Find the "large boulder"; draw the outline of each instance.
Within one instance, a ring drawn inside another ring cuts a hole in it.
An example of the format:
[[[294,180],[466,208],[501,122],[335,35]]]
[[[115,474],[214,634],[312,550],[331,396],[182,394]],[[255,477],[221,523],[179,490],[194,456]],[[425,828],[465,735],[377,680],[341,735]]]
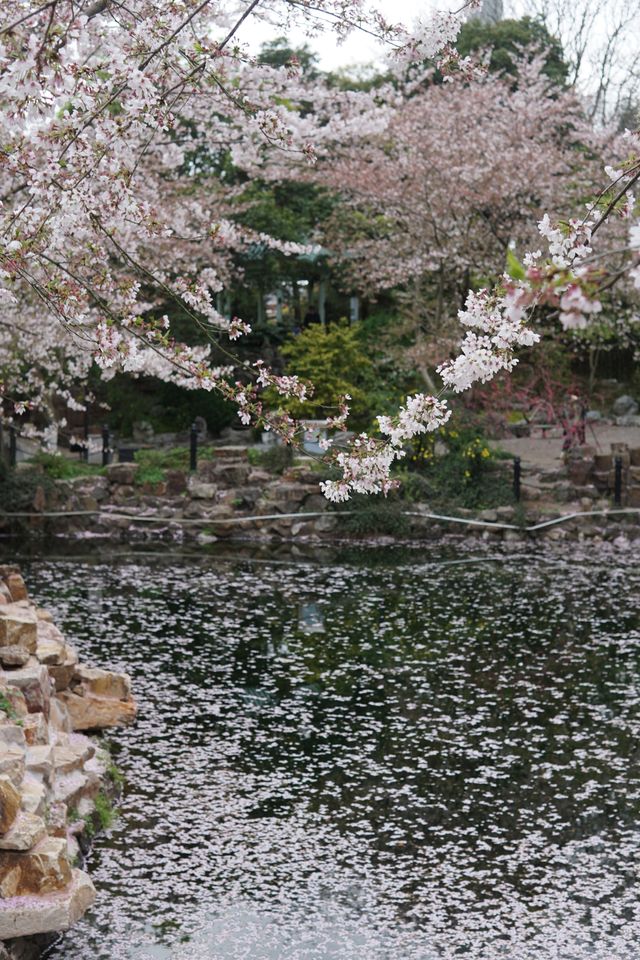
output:
[[[81,696],[70,690],[65,690],[58,695],[68,711],[73,731],[102,729],[114,726],[126,726],[134,721],[136,714],[136,707],[133,700],[119,700],[112,697],[98,696],[88,693]]]
[[[127,674],[114,672],[99,668],[91,668],[81,664],[75,670],[72,683],[72,689],[78,693],[77,686],[81,685],[83,693],[89,693],[97,696],[114,698],[120,700],[129,700],[131,696],[131,681]]]
[[[11,900],[0,913],[0,940],[10,939],[50,932],[67,930],[82,916],[95,900],[95,889],[88,875],[74,868],[70,884],[65,890],[37,898],[30,896]]]

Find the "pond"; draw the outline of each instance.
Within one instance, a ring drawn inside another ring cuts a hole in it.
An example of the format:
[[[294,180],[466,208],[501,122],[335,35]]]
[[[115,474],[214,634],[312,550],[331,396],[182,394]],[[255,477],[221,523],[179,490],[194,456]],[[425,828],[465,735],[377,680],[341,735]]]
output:
[[[127,783],[117,824],[95,842],[89,866],[100,895],[95,909],[53,949],[54,960],[183,960],[436,960],[461,957],[477,960],[636,960],[640,941],[637,860],[640,849],[640,556],[631,549],[573,547],[565,552],[519,547],[513,555],[438,554],[437,548],[397,555],[392,549],[331,556],[329,562],[185,556],[31,560],[24,565],[33,597],[52,610],[85,659],[130,672],[141,711],[137,725],[109,736]]]

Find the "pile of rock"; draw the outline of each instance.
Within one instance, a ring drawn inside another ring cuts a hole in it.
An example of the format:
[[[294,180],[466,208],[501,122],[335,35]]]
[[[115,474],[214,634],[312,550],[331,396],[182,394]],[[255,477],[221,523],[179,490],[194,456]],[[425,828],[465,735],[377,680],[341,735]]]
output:
[[[94,801],[106,781],[108,756],[87,736],[77,731],[98,729],[130,722],[136,716],[128,676],[79,665],[77,653],[52,622],[51,615],[31,602],[18,568],[2,566],[0,570],[0,940],[4,942],[0,956],[26,956],[25,939],[68,929],[92,903],[96,894],[88,874],[73,865],[79,854],[78,838],[94,810]]]

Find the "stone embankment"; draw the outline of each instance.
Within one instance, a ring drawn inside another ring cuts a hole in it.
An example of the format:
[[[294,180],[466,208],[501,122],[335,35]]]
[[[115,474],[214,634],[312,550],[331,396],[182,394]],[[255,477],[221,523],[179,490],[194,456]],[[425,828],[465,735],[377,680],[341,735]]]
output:
[[[312,461],[304,459],[277,475],[251,464],[246,447],[216,447],[212,458],[199,461],[196,472],[168,469],[162,482],[143,483],[137,463],[115,463],[102,474],[58,482],[52,496],[37,506],[26,522],[32,530],[64,535],[100,536],[113,540],[151,539],[192,540],[204,543],[223,538],[267,540],[348,536],[345,515],[353,506],[346,503],[344,512],[334,510],[319,491],[319,476]],[[563,515],[585,514],[557,528],[541,528],[535,535],[554,537],[575,536],[614,538],[621,533],[640,534],[640,448],[612,442],[609,454],[586,445],[573,449],[563,462],[548,467],[522,460],[521,502],[480,511],[441,507],[406,501],[394,507],[406,512],[402,536],[436,538],[450,532],[514,539],[530,528]],[[625,517],[611,514],[615,484],[615,458],[621,458],[621,506],[630,510]],[[503,460],[502,469],[513,472],[511,461]]]
[[[46,610],[39,608],[30,600],[18,568],[3,566],[0,575],[0,960],[20,960],[38,955],[43,944],[75,923],[94,902],[95,891],[89,875],[76,865],[81,858],[80,844],[107,788],[111,773],[109,755],[84,732],[132,722],[136,711],[127,676],[83,665]]]
[[[128,537],[132,532],[191,539],[231,536],[235,533],[274,536],[322,535],[334,530],[337,517],[328,511],[329,504],[319,490],[319,476],[310,463],[293,466],[278,475],[251,465],[246,447],[217,447],[213,459],[201,459],[194,474],[183,470],[167,470],[163,481],[156,483],[140,483],[138,476],[141,470],[136,463],[117,463],[107,467],[104,475],[59,482],[55,498],[50,500],[47,508],[79,515],[58,517],[48,521],[55,532],[88,531],[118,539]]]

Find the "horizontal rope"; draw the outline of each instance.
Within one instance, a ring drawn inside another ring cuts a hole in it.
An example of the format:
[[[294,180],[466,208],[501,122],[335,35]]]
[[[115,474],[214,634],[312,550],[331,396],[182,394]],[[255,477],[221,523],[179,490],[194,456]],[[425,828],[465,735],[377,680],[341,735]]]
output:
[[[26,511],[8,512],[0,511],[0,518],[50,518],[97,517],[101,519],[124,519],[138,523],[150,523],[187,525],[238,524],[250,522],[293,519],[304,520],[309,518],[351,516],[357,511],[284,513],[236,517],[196,518],[162,517],[96,510],[87,511],[55,511],[31,512]],[[530,533],[574,519],[597,516],[632,515],[640,515],[640,508],[615,508],[610,510],[575,512],[557,517],[529,526],[501,522],[409,511],[402,511],[399,515],[404,516],[484,528],[513,530]]]

